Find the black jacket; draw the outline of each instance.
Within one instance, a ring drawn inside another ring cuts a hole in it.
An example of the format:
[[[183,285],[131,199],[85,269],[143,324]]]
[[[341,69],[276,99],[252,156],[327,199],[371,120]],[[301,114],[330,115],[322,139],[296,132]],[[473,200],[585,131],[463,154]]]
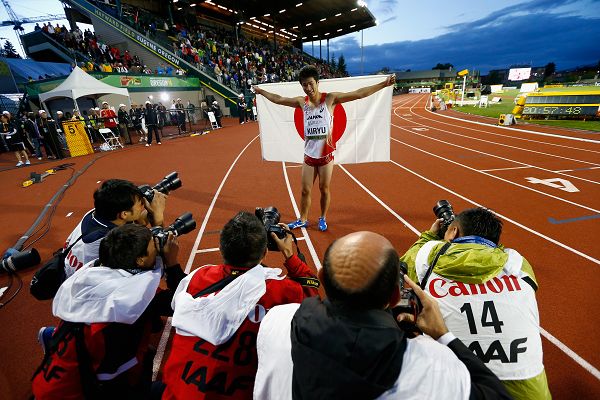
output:
[[[156,110],[151,106],[149,108],[148,105],[145,109],[145,121],[146,125],[157,125],[158,123],[158,118]]]

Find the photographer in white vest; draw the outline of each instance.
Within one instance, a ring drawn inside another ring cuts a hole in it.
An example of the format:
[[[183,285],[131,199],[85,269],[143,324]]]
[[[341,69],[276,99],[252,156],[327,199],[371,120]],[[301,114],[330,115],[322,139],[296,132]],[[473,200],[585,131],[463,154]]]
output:
[[[538,309],[535,294],[538,287],[531,264],[515,250],[506,248],[499,243],[503,222],[490,210],[483,208],[468,209],[455,216],[447,202],[450,211],[434,222],[430,230],[425,231],[401,259],[408,264],[409,276],[438,301],[445,321],[449,329],[495,373],[515,399],[551,399],[544,368]]]

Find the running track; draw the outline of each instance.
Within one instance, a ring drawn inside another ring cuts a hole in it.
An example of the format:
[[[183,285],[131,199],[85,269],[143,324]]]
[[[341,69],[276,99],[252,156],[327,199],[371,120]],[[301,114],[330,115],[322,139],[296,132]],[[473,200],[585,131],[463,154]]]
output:
[[[425,109],[428,95],[402,95],[392,99],[391,162],[336,166],[332,182],[332,205],[328,220],[331,230],[321,234],[314,225],[300,232],[300,245],[311,266],[318,269],[324,251],[334,238],[359,230],[371,230],[385,235],[402,254],[416,239],[419,231],[429,228],[434,218],[431,209],[438,199],[448,199],[457,211],[480,204],[493,209],[505,220],[502,243],[518,250],[532,263],[540,286],[537,295],[540,312],[546,370],[554,398],[598,398],[600,394],[600,347],[595,335],[600,329],[597,294],[599,286],[600,252],[596,237],[600,229],[600,134],[518,125],[516,130],[493,126],[488,119],[475,117],[466,122],[463,115],[452,111],[434,114]],[[187,271],[208,263],[219,263],[218,234],[223,224],[240,209],[253,211],[254,207],[277,206],[286,222],[298,216],[300,168],[296,165],[261,161],[257,123],[239,126],[233,119],[226,128],[203,136],[178,138],[150,148],[134,146],[115,152],[75,158],[74,171],[62,171],[40,184],[23,190],[19,186],[31,171],[41,172],[36,165],[24,169],[4,168],[0,162],[2,220],[5,225],[0,237],[2,250],[15,243],[37,217],[42,208],[67,181],[72,173],[87,168],[68,190],[58,206],[48,234],[35,245],[45,259],[50,256],[92,204],[91,196],[100,181],[117,176],[139,183],[154,183],[171,171],[178,170],[184,186],[169,196],[167,214],[169,222],[187,210],[194,214],[198,228],[181,239],[180,261]],[[26,399],[29,393],[29,378],[42,357],[35,339],[39,326],[55,323],[49,302],[38,302],[28,294],[26,285],[14,301],[0,311],[0,399]],[[156,335],[158,353],[155,362],[158,369],[171,332]],[[312,222],[318,215],[318,189],[314,192]],[[280,264],[279,254],[269,254],[267,264]],[[25,285],[29,284],[33,270],[21,272]],[[1,276],[0,286],[6,286],[6,276]]]

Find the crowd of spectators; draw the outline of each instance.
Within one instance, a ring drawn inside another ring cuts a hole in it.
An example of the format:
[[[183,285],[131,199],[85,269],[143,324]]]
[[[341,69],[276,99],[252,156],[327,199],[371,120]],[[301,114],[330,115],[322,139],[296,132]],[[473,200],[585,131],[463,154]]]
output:
[[[322,78],[342,77],[341,73],[332,69],[328,63],[310,57],[290,44],[280,42],[275,45],[271,39],[254,37],[246,34],[240,29],[238,35],[230,28],[210,26],[199,23],[189,26],[179,23],[170,26],[165,20],[143,9],[127,5],[119,16],[114,5],[97,2],[98,6],[170,50],[176,55],[223,84],[238,92],[246,93],[253,84],[296,80],[299,70],[306,64],[316,65]],[[154,74],[159,75],[183,75],[186,71],[166,65],[147,66],[135,55],[104,43],[90,30],[83,32],[78,28],[69,31],[65,26],[53,26],[49,23],[35,28],[42,30],[67,47],[86,56],[87,60],[80,62],[80,67],[88,71]],[[160,30],[164,35],[156,35]]]

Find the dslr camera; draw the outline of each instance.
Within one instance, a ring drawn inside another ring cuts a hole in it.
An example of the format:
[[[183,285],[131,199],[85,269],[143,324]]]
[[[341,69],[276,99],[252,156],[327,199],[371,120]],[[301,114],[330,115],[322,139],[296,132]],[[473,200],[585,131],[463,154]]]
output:
[[[145,199],[149,202],[153,201],[154,193],[154,189],[161,193],[166,194],[181,187],[182,183],[178,176],[178,172],[172,172],[166,176],[159,182],[155,185],[151,187],[150,185],[142,185],[138,186],[138,188]]]
[[[450,203],[446,200],[439,200],[433,208],[433,212],[437,218],[443,220],[441,224],[439,229],[438,236],[443,239],[446,231],[449,226],[455,219],[455,215],[452,207]]]
[[[0,273],[5,272],[11,274],[17,271],[22,269],[31,267],[39,264],[41,260],[40,256],[38,252],[35,248],[31,248],[30,250],[18,252],[19,251],[13,251],[11,255],[5,258],[0,260]]]
[[[264,226],[267,233],[267,237],[268,241],[267,247],[269,251],[277,251],[278,249],[276,242],[273,239],[270,234],[272,231],[276,234],[278,238],[282,239],[286,237],[287,232],[281,227],[277,224],[280,222],[280,215],[276,207],[269,206],[271,207],[261,208],[257,207],[255,210],[255,216],[259,218]]]
[[[178,236],[186,234],[190,232],[196,228],[196,222],[193,218],[192,213],[187,212],[175,219],[175,220],[172,224],[165,228],[159,226],[151,228],[152,235],[158,242],[158,249],[161,254],[168,238],[169,233],[173,233],[173,235]]]
[[[404,276],[407,272],[407,264],[401,261],[400,262],[400,280],[399,284],[400,290],[400,299],[397,305],[392,310],[395,319],[400,314],[405,313],[413,315],[415,322],[419,313],[421,312],[423,307],[421,301],[411,288],[405,288],[404,283]],[[405,321],[397,322],[400,328],[409,333],[418,333],[419,331],[415,324]]]

